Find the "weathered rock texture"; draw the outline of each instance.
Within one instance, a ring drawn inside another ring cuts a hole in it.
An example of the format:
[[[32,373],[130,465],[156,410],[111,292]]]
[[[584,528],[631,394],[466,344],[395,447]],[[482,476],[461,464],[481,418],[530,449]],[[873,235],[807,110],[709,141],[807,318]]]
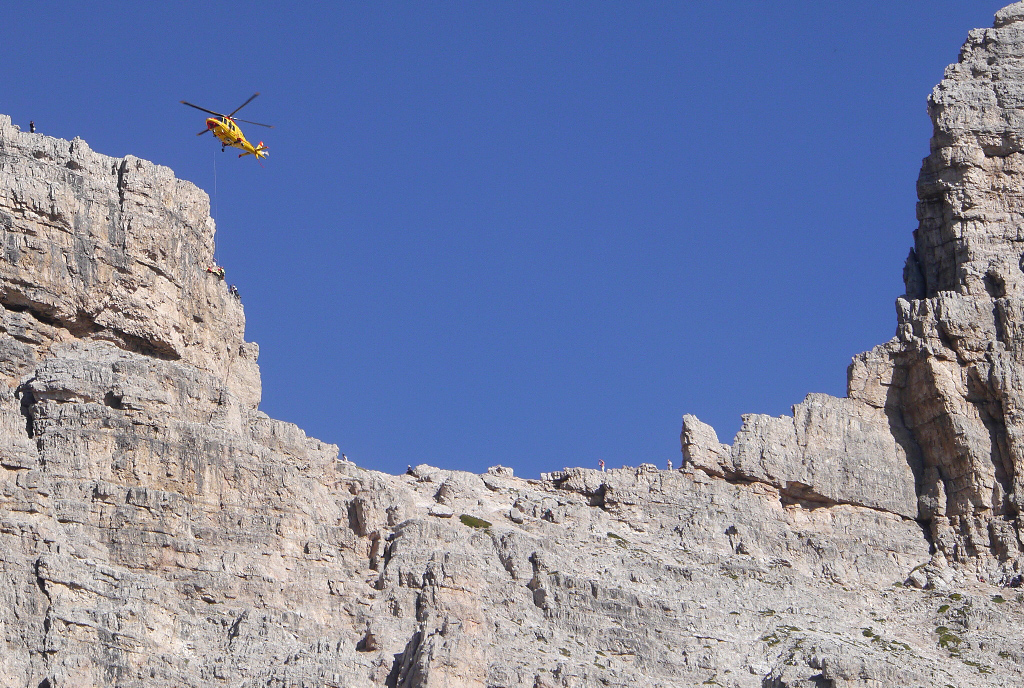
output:
[[[206,268],[213,260],[213,229],[205,194],[151,162],[98,155],[84,145],[21,132],[0,115],[0,685],[22,688],[141,686],[476,688],[619,686],[851,687],[1024,685],[1021,513],[1024,486],[1024,2],[999,12],[994,29],[972,32],[962,55],[930,98],[936,133],[919,182],[920,224],[906,269],[897,338],[853,360],[847,399],[812,394],[786,418],[751,415],[730,447],[692,415],[683,418],[683,469],[567,470],[538,481],[519,479],[498,466],[482,476],[421,466],[402,476],[387,476],[337,460],[337,450],[261,413],[257,346],[245,342],[242,306]]]
[[[861,504],[915,518],[927,527],[934,546],[943,557],[992,580],[1019,581],[1022,567],[1021,509],[1024,504],[1024,3],[1015,3],[996,14],[995,28],[972,31],[957,63],[949,67],[928,101],[935,133],[918,182],[920,224],[905,269],[906,295],[897,301],[898,327],[895,339],[855,358],[850,368],[847,400],[814,395],[794,408],[794,418],[748,417],[732,448],[724,446],[695,419],[686,419],[683,440],[693,466],[724,477],[769,482],[785,492],[829,503]]]

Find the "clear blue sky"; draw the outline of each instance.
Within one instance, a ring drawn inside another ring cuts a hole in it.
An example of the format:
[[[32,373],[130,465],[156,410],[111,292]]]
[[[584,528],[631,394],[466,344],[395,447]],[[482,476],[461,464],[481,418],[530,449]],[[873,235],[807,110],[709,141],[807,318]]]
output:
[[[246,303],[247,338],[260,343],[264,410],[338,446],[359,464],[395,473],[419,462],[478,471],[502,463],[527,476],[565,466],[678,462],[680,417],[693,412],[731,442],[743,413],[785,414],[810,391],[843,395],[849,358],[893,336],[902,269],[915,225],[915,182],[931,131],[924,100],[972,28],[988,26],[1003,2],[932,0],[824,3],[797,1],[711,2],[203,2],[5,3],[0,111],[55,137],[83,137],[96,151],[115,156],[132,154],[166,165],[213,195],[216,160],[218,256]],[[277,125],[272,131],[248,126],[246,133],[271,147],[265,170],[197,136],[205,116],[178,103],[182,98],[216,110],[231,110],[256,90],[263,93],[240,116]]]

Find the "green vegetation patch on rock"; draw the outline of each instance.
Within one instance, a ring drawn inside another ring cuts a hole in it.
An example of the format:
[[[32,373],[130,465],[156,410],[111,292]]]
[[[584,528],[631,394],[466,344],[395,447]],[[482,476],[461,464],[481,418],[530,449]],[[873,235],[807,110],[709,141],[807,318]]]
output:
[[[466,514],[461,514],[459,520],[465,525],[473,528],[484,529],[489,529],[493,524],[483,519]]]

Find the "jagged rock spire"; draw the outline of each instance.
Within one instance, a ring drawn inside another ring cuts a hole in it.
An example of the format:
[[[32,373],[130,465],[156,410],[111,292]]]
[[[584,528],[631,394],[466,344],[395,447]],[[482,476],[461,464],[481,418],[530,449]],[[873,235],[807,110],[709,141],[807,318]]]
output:
[[[934,128],[930,155],[925,159],[918,184],[918,216],[920,224],[915,234],[915,252],[923,280],[919,284],[907,279],[907,295],[912,298],[932,297],[941,292],[997,297],[1020,293],[1024,275],[1020,258],[1024,248],[1024,162],[1021,157],[1024,143],[1024,4],[1015,3],[996,14],[995,28],[972,30],[956,64],[951,65],[927,101]]]
[[[717,476],[770,483],[793,498],[812,497],[822,503],[846,503],[888,510],[921,520],[942,557],[976,567],[986,579],[1014,580],[1024,569],[1021,513],[1024,506],[1024,3],[1016,3],[997,13],[994,28],[971,31],[956,64],[950,66],[927,102],[934,126],[930,155],[924,160],[918,184],[920,222],[904,272],[907,293],[897,301],[898,335],[891,341],[856,357],[850,367],[847,400],[813,394],[794,408],[793,418],[749,415],[731,447],[719,445],[712,431],[691,417],[684,418],[683,447],[690,464]]]

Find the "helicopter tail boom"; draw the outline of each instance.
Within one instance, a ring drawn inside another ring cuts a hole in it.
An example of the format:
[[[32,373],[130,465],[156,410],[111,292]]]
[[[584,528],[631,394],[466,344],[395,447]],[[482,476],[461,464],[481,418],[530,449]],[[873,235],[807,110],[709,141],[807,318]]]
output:
[[[257,146],[246,149],[243,153],[239,154],[239,158],[249,155],[253,155],[258,159],[267,157],[268,153],[268,147],[261,141]]]

